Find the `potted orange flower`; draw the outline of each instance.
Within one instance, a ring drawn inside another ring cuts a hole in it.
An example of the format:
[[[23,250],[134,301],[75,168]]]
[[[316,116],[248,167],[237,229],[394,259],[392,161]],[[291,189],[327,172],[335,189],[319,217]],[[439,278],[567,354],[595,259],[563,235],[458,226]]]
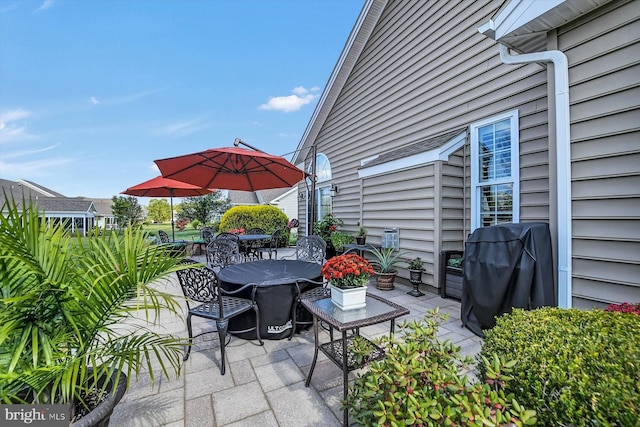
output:
[[[332,302],[341,309],[346,310],[361,308],[365,306],[366,302],[366,291],[370,277],[374,274],[374,270],[371,264],[364,258],[356,254],[351,253],[334,257],[328,260],[323,266],[321,271],[323,276],[330,284]]]

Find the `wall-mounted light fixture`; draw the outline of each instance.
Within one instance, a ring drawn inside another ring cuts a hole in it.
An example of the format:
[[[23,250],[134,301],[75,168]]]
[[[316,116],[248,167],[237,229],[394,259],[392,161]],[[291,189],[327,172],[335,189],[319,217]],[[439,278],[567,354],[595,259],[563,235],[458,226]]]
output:
[[[301,201],[305,200],[306,198],[306,193],[302,192],[298,194],[298,200]]]
[[[337,184],[332,184],[330,190],[330,195],[331,197],[335,197],[339,192],[339,188],[338,188]]]

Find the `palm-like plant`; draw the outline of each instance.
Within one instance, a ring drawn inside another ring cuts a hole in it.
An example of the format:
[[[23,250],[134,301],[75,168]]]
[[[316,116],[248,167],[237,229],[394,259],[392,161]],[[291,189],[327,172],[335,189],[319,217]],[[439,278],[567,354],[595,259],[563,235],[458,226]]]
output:
[[[371,262],[378,273],[392,273],[397,271],[397,266],[404,261],[403,260],[404,252],[398,252],[392,247],[383,248],[380,250],[372,246],[371,251],[375,258],[376,259]]]
[[[137,374],[146,366],[153,382],[155,360],[165,375],[172,371],[179,375],[181,365],[183,340],[154,332],[152,328],[163,308],[177,313],[179,305],[173,297],[151,286],[178,269],[178,261],[163,246],[147,243],[145,236],[134,229],[126,229],[122,235],[90,236],[86,239],[70,237],[61,225],[50,224],[40,217],[36,206],[23,201],[21,210],[13,200],[6,200],[0,222],[0,401],[7,403],[66,403],[82,401],[89,389],[105,390],[100,379],[114,377],[115,386],[126,377],[127,384],[133,373]]]

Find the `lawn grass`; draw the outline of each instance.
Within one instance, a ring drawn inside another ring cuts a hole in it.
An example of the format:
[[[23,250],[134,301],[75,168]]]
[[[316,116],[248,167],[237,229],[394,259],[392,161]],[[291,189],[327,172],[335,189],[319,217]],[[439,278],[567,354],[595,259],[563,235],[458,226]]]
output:
[[[186,226],[183,231],[176,229],[175,232],[175,240],[179,240],[192,241],[200,239],[200,230],[193,229],[192,227]],[[142,228],[144,232],[157,236],[158,234],[158,230],[162,230],[166,232],[169,236],[169,238],[172,238],[172,232],[171,223],[167,222],[168,223],[153,224],[143,225]]]

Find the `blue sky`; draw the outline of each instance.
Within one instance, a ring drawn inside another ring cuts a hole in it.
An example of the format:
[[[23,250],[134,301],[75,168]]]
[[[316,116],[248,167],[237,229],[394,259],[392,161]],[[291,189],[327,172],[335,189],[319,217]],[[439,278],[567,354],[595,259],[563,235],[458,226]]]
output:
[[[152,160],[218,147],[231,146],[236,137],[272,154],[285,155],[296,148],[365,0],[0,0],[0,177],[8,180],[23,179],[34,181],[70,197],[79,196],[111,198],[127,188],[160,174]]]

